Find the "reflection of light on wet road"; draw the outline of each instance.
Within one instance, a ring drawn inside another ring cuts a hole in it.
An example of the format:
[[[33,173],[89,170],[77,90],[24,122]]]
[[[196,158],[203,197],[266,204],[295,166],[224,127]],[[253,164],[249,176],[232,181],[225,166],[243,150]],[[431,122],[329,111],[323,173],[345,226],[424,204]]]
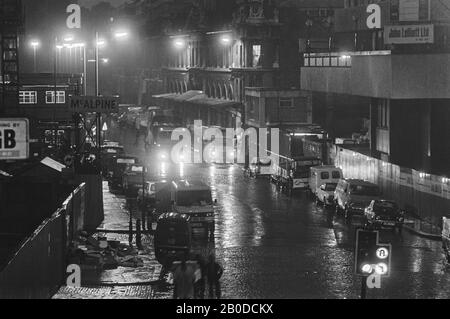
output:
[[[258,208],[252,208],[254,223],[254,233],[253,238],[252,240],[254,245],[259,246],[261,245],[261,241],[264,235],[265,235],[264,222],[263,224],[264,211]]]
[[[213,165],[211,165],[210,168],[210,177],[213,178],[216,176],[216,167]]]
[[[181,178],[183,178],[185,174],[185,170],[184,163],[180,163],[179,166],[179,174]]]
[[[167,174],[167,164],[164,162],[162,162],[160,166],[160,173],[162,177],[166,176]]]

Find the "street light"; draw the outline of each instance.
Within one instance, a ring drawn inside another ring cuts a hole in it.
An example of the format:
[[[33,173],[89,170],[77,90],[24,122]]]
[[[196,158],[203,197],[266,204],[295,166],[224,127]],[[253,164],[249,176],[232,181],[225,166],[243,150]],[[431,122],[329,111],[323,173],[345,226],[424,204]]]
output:
[[[174,41],[174,45],[177,49],[181,49],[185,47],[186,43],[183,39],[175,39]]]
[[[220,40],[223,45],[229,45],[231,42],[231,37],[227,35],[223,35],[225,36],[222,36]]]
[[[40,42],[37,40],[32,40],[30,43],[30,44],[33,49],[34,65],[34,73],[37,73],[37,60],[36,56],[37,48],[40,46]]]
[[[129,33],[124,31],[120,31],[115,33],[114,32],[114,37],[117,39],[124,39],[124,38],[128,37]]]

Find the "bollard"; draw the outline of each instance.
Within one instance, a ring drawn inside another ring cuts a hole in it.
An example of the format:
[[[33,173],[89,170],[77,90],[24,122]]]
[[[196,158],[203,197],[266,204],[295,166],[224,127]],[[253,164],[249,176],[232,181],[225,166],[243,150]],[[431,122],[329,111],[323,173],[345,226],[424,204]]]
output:
[[[139,218],[136,222],[136,245],[139,250],[142,250],[141,231],[141,221]]]

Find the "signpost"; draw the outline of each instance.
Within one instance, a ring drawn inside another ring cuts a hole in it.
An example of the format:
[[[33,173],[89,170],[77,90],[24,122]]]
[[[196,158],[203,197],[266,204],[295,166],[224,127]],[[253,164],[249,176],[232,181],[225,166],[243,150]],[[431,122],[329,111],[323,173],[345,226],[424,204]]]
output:
[[[119,99],[115,97],[91,96],[71,96],[69,106],[69,111],[75,113],[80,113],[84,114],[89,113],[95,113],[110,114],[119,112]]]
[[[392,248],[390,244],[385,244],[379,243],[379,231],[370,231],[359,229],[356,235],[355,258],[355,274],[361,276],[362,280],[361,285],[361,299],[366,299],[367,288],[373,289],[376,288],[381,288],[381,277],[390,277]]]
[[[29,158],[29,123],[28,119],[19,118],[17,119],[0,119],[0,160],[21,160]]]

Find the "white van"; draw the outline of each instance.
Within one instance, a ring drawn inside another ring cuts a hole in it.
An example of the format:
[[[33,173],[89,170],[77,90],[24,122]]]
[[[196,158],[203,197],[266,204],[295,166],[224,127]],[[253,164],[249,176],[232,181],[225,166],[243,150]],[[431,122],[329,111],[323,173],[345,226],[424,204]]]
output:
[[[318,166],[311,168],[310,181],[309,183],[311,192],[316,195],[318,190],[322,186],[328,183],[333,183],[337,184],[343,178],[343,174],[342,169],[338,168],[334,166]]]

